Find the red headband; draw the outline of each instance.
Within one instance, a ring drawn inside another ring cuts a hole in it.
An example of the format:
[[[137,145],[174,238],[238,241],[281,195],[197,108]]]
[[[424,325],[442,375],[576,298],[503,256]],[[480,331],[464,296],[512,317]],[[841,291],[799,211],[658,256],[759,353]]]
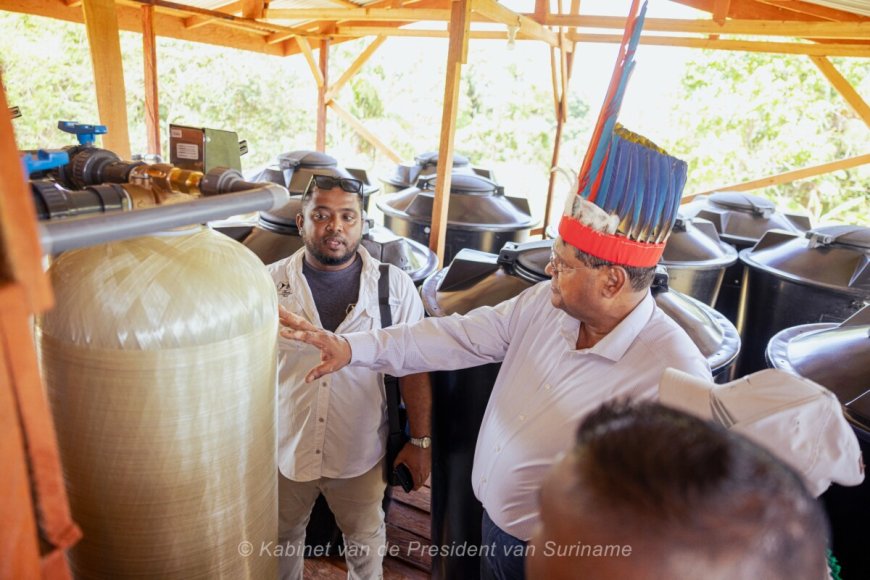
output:
[[[566,215],[562,217],[559,226],[559,234],[566,243],[580,250],[598,258],[620,265],[638,267],[651,267],[657,264],[663,253],[665,243],[641,243],[619,235],[601,233]]]

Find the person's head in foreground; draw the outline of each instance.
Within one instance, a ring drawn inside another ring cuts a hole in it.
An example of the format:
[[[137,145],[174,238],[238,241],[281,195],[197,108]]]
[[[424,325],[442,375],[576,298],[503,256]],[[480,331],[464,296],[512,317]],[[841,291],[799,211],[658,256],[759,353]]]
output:
[[[587,417],[579,427],[575,447],[551,470],[540,492],[541,520],[528,548],[527,571],[529,578],[551,580],[583,578],[703,579],[708,580],[746,578],[797,580],[819,580],[826,577],[827,522],[819,504],[815,501],[798,475],[790,468],[747,439],[682,412],[652,403],[631,405],[619,403],[604,405]]]

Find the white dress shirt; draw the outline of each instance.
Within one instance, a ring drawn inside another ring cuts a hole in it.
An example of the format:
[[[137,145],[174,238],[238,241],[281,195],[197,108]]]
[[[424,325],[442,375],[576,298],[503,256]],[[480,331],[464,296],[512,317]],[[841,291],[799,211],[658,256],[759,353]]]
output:
[[[476,495],[496,525],[521,540],[529,540],[538,519],[537,493],[545,475],[560,454],[572,447],[579,421],[603,402],[617,398],[651,399],[657,396],[658,382],[665,368],[672,367],[708,380],[712,377],[706,360],[685,332],[657,306],[650,294],[610,333],[590,349],[575,349],[580,322],[550,304],[551,282],[543,282],[494,307],[481,307],[463,316],[425,319],[415,324],[368,333],[346,335],[352,349],[352,365],[361,365],[383,372],[403,374],[434,370],[449,370],[503,361],[486,409],[475,452],[472,483]]]
[[[325,477],[334,478],[356,477],[370,470],[385,455],[385,442],[388,426],[382,373],[363,368],[346,368],[308,384],[303,381],[306,373],[320,362],[320,351],[314,347],[279,337],[278,364],[278,463],[280,472],[288,479],[303,482]],[[267,267],[277,288],[279,304],[317,326],[322,327],[309,287],[302,273],[304,248],[290,256]],[[381,327],[378,299],[379,263],[361,245],[358,252],[363,261],[358,302],[337,329],[339,333],[370,330]],[[398,268],[391,265],[389,301],[394,324],[417,321],[424,316],[423,306],[412,280]]]

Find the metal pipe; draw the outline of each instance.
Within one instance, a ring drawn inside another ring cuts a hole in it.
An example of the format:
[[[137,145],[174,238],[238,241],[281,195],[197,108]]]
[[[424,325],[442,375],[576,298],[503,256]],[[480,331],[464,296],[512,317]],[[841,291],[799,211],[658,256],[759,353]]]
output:
[[[129,212],[119,212],[78,219],[38,224],[44,254],[49,255],[72,249],[149,234],[158,231],[225,218],[254,211],[272,211],[289,203],[289,194],[286,188],[273,183],[249,184],[254,188],[240,192],[201,198],[193,201],[161,206]]]

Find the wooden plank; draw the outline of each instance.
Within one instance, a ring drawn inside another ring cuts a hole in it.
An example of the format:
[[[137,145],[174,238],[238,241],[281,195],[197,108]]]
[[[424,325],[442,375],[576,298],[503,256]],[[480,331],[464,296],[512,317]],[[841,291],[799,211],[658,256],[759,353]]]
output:
[[[326,146],[327,106],[326,92],[328,84],[329,44],[329,39],[324,39],[320,41],[319,58],[319,69],[321,82],[318,85],[316,136],[316,150],[320,152],[325,152]]]
[[[842,22],[844,17],[844,11],[833,9],[829,7],[813,4],[804,1],[798,2],[790,0],[757,0],[761,3],[799,14],[827,20],[834,22]]]
[[[339,115],[339,117],[384,155],[393,162],[399,164],[402,159],[400,155],[366,128],[363,123],[349,112],[339,105],[337,101],[333,100],[328,103],[329,107]]]
[[[0,173],[3,177],[0,181],[0,283],[15,282],[25,289],[31,312],[39,313],[53,306],[53,298],[50,283],[42,268],[42,251],[37,232],[37,217],[32,195],[27,183],[19,156],[10,115],[0,115]],[[8,102],[0,80],[0,111],[8,111]]]
[[[431,512],[431,488],[424,486],[420,489],[407,493],[399,488],[394,487],[390,489],[391,496],[392,500],[415,507],[427,513]]]
[[[398,559],[387,556],[384,560],[383,564],[384,580],[429,580],[431,576],[428,571],[421,570],[420,568],[405,563]]]
[[[519,14],[503,6],[494,0],[472,0],[472,11],[494,22],[498,22],[510,26],[517,26],[522,33],[532,38],[543,41],[552,46],[558,45],[558,38],[554,32],[539,23],[524,15]],[[456,22],[451,16],[451,24]]]
[[[192,16],[185,18],[184,23],[185,27],[191,29],[196,28],[214,22],[217,18],[202,16]],[[242,3],[237,1],[224,4],[217,7],[213,8],[213,12],[223,12],[229,14],[233,14],[240,11]]]
[[[114,0],[84,0],[83,9],[93,69],[98,109],[101,123],[108,127],[108,133],[102,137],[102,146],[114,152],[123,159],[129,159],[131,155],[127,120],[126,99],[118,24]]]
[[[870,57],[870,46],[855,44],[810,44],[779,42],[764,42],[701,38],[651,36],[642,34],[639,41],[643,45],[682,47],[730,51],[825,56]],[[581,42],[618,44],[621,40],[622,35],[589,34],[583,33],[569,34],[569,38],[577,42]]]
[[[713,10],[712,17],[713,21],[719,24],[724,23],[727,17],[730,6],[730,0],[715,0],[713,6]]]
[[[6,336],[5,330],[0,326],[0,464],[3,470],[3,476],[0,480],[0,520],[3,524],[0,528],[0,559],[3,563],[3,577],[8,578],[40,578],[39,541],[30,484],[29,469],[16,401],[16,378],[10,368],[5,346],[13,341],[24,347],[29,343],[20,336]],[[14,301],[22,300],[24,295],[19,284],[0,282],[0,320],[5,320],[7,314],[6,309],[14,305]],[[3,205],[4,184],[0,186],[0,222],[5,222],[7,218],[18,218],[6,215]],[[12,157],[16,148],[4,149],[2,157]],[[28,333],[28,328],[21,328],[19,333]],[[5,124],[9,124],[8,115],[4,115]],[[6,248],[0,247],[4,255]]]
[[[388,553],[393,558],[406,562],[423,570],[431,570],[432,556],[428,547],[430,544],[425,540],[414,534],[401,529],[390,524],[386,524],[387,543],[392,547]]]
[[[568,114],[567,103],[567,98],[569,77],[567,67],[567,63],[568,47],[573,44],[568,41],[565,33],[563,30],[559,35],[560,74],[561,82],[561,91],[560,95],[561,111],[561,118],[566,119]]]
[[[317,88],[320,88],[324,86],[324,81],[323,76],[317,63],[314,58],[312,50],[307,38],[300,36],[295,38],[295,39],[301,50],[309,66],[309,68],[315,80]]]
[[[242,0],[242,10],[241,8],[242,17],[250,19],[259,19],[264,17],[265,0]]]
[[[303,577],[308,580],[345,580],[347,577],[346,566],[342,569],[343,559],[336,557],[334,558],[318,557],[316,558],[306,558],[304,562],[303,573]]]
[[[266,20],[308,20],[331,21],[347,20],[368,21],[402,21],[406,22],[439,21],[445,22],[450,20],[450,11],[446,9],[431,9],[409,8],[388,9],[384,8],[357,8],[344,9],[312,8],[290,9],[272,9],[266,10],[265,15]]]
[[[811,14],[797,10],[791,10],[784,8],[785,2],[775,2],[768,0],[731,0],[728,17],[732,19],[764,20],[799,21],[816,21],[820,19],[820,14]],[[844,22],[865,20],[862,16],[842,11],[835,10],[829,12],[827,20]],[[714,9],[714,0],[672,0],[674,1],[701,10],[712,13]],[[805,7],[810,5],[802,1]]]
[[[834,66],[829,60],[823,57],[814,56],[810,56],[810,58],[858,116],[870,127],[870,106],[865,102],[861,96],[849,82]]]
[[[821,22],[796,22],[761,20],[728,20],[721,23],[712,20],[696,19],[646,18],[644,24],[644,32],[659,32],[708,34],[727,34],[751,36],[766,36],[808,38],[865,39],[870,37],[870,21],[841,23]],[[551,15],[546,20],[545,24],[559,26],[570,26],[594,29],[607,29],[622,30],[625,26],[625,18],[617,16],[579,15]]]
[[[374,53],[385,41],[387,37],[379,36],[367,46],[334,84],[327,91],[325,97],[326,102],[333,100],[343,87],[360,69],[369,59]]]
[[[781,184],[817,176],[843,169],[848,169],[870,163],[870,154],[861,155],[819,165],[803,168],[755,180],[724,186],[682,197],[681,203],[686,203],[698,196],[720,191],[748,191]]]
[[[389,524],[414,534],[428,541],[431,539],[431,518],[429,513],[425,511],[398,501],[392,501],[388,510],[386,519]]]
[[[154,27],[160,36],[215,45],[273,55],[284,56],[284,47],[279,44],[268,45],[264,41],[262,35],[231,28],[223,28],[218,35],[209,27],[189,29],[184,26],[184,18],[161,11],[155,5]],[[0,0],[0,10],[31,14],[83,24],[82,10],[68,7],[54,0]],[[141,5],[130,6],[119,4],[116,8],[120,30],[142,33]]]
[[[470,27],[470,16],[474,0],[452,0],[450,34],[446,69],[445,90],[443,102],[439,148],[439,162],[437,169],[429,247],[437,256],[439,267],[443,266],[451,180],[452,164],[448,161],[453,158],[455,132],[458,107],[462,65],[467,62],[468,38]]]
[[[153,25],[153,6],[142,6],[143,35],[144,84],[145,100],[145,119],[148,153],[161,155],[159,106],[159,93],[157,67],[156,38]]]
[[[559,80],[559,68],[557,65],[556,47],[550,47],[550,62],[551,72],[552,88],[554,103],[554,115],[557,119],[560,115],[561,87],[561,83]]]
[[[534,16],[536,20],[540,22],[548,16],[549,12],[549,7],[550,3],[549,0],[535,0],[535,7]]]

